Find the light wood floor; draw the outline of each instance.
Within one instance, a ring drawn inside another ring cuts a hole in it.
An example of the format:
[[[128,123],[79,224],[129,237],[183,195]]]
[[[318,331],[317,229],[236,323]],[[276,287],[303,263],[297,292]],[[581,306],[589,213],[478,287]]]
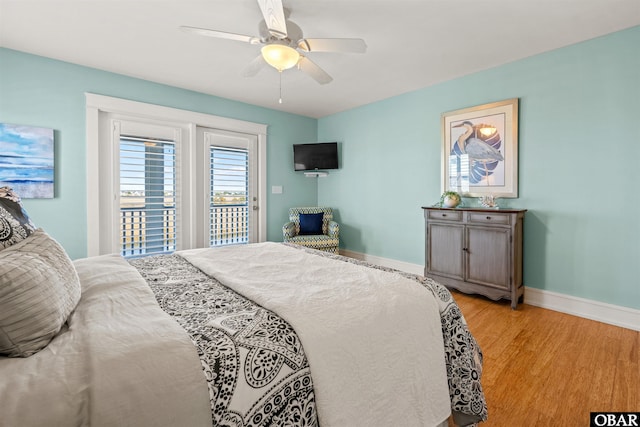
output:
[[[640,332],[613,326],[520,303],[516,311],[510,309],[509,302],[495,302],[481,297],[452,292],[484,354],[484,365],[482,383],[488,407],[489,420],[479,426],[564,426],[589,426],[590,411],[640,411]]]

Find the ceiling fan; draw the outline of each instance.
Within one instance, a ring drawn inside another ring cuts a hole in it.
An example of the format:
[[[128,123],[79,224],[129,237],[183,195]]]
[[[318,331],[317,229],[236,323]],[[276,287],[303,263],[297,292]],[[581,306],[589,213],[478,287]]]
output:
[[[179,27],[184,31],[200,35],[227,39],[245,42],[255,45],[262,45],[261,54],[251,61],[241,74],[246,77],[255,76],[267,63],[280,72],[295,67],[311,77],[321,84],[327,84],[333,80],[331,76],[307,57],[305,53],[316,52],[364,53],[367,47],[364,40],[356,38],[304,38],[303,33],[299,26],[293,22],[285,18],[285,10],[282,4],[282,0],[257,0],[264,18],[258,25],[258,36],[251,36],[195,27],[185,26]]]

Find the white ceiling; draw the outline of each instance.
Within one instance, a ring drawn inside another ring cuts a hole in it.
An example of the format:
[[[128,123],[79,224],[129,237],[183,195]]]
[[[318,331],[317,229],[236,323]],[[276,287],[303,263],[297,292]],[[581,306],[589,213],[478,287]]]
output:
[[[252,78],[241,77],[241,71],[259,52],[260,47],[236,41],[197,36],[178,30],[181,24],[249,35],[258,35],[257,26],[262,17],[256,0],[0,0],[0,46],[261,106],[317,118],[432,85],[441,82],[640,24],[640,0],[361,0],[283,0],[292,20],[302,28],[306,38],[363,38],[369,47],[366,54],[308,53],[309,57],[333,77],[335,81],[321,86],[299,70],[287,70],[282,75],[283,104],[278,104],[279,90],[278,72],[267,67]]]

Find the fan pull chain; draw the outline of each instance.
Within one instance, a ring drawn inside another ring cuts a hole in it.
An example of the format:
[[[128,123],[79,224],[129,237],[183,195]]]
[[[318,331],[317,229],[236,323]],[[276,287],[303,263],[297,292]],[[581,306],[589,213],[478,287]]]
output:
[[[279,104],[282,104],[282,72],[283,71],[279,70]]]

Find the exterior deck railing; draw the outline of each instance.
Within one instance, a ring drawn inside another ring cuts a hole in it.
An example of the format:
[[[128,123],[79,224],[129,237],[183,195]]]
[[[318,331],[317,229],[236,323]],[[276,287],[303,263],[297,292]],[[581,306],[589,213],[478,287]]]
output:
[[[145,208],[139,207],[120,208],[121,240],[121,254],[125,257],[135,257],[154,254],[170,253],[176,250],[176,226],[175,207],[165,207],[161,216],[156,216],[151,220],[147,220]],[[249,207],[245,205],[226,205],[222,206],[210,205],[210,218],[209,243],[211,247],[215,246],[249,243]]]
[[[246,204],[236,205],[211,205],[210,206],[210,247],[231,244],[241,244],[249,242],[249,208]]]
[[[125,257],[133,257],[153,254],[168,253],[174,252],[176,247],[175,236],[175,207],[164,207],[162,215],[154,215],[151,219],[147,220],[146,209],[139,207],[120,208],[121,227],[121,254]]]

